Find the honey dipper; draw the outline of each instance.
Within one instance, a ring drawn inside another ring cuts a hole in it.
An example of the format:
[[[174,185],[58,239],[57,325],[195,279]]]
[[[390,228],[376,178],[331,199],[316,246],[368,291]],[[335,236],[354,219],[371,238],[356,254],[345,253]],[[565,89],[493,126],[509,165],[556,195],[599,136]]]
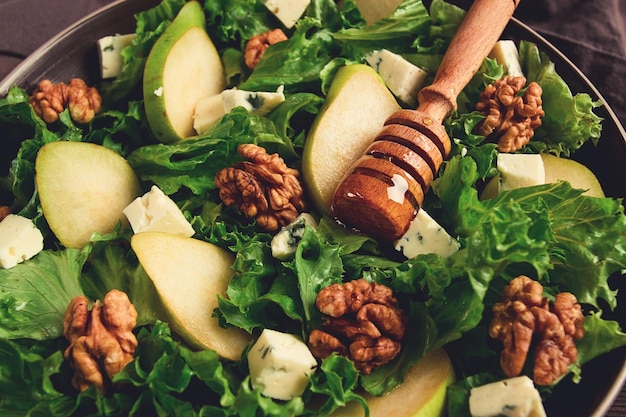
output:
[[[457,106],[456,101],[458,95],[471,79],[494,46],[521,0],[475,0],[471,6],[454,36],[443,58],[432,84],[421,89],[418,94],[419,105],[416,110],[404,109],[392,114],[385,122],[381,131],[363,155],[353,164],[335,192],[331,209],[332,215],[339,221],[372,237],[388,241],[395,241],[405,233],[422,205],[426,193],[441,164],[450,155],[451,143],[442,123]]]

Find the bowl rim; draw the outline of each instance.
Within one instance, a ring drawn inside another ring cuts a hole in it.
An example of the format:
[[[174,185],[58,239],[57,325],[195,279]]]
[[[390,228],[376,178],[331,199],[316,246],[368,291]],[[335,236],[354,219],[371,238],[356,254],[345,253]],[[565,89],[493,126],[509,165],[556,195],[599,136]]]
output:
[[[54,48],[59,42],[104,13],[121,5],[132,3],[132,0],[115,0],[110,3],[95,10],[64,29],[37,48],[8,73],[0,82],[0,98],[5,96],[13,86],[20,85],[24,82],[27,71],[45,54]],[[604,109],[623,141],[626,142],[626,130],[608,102],[587,76],[568,57],[537,31],[514,16],[509,23],[527,33],[541,43],[541,49],[555,56],[576,73],[590,94],[596,96],[597,100],[601,101]],[[623,388],[626,384],[626,354],[624,360],[619,371],[615,375],[613,383],[597,406],[596,410],[588,417],[602,417],[608,412]]]
[[[107,10],[114,8],[131,0],[116,0],[96,10],[95,10],[67,27],[52,37],[32,52],[6,75],[0,82],[0,97],[4,97],[13,86],[18,85],[23,81],[24,72],[40,59],[40,56],[52,49],[60,40],[65,38],[75,31],[81,26],[96,18]]]

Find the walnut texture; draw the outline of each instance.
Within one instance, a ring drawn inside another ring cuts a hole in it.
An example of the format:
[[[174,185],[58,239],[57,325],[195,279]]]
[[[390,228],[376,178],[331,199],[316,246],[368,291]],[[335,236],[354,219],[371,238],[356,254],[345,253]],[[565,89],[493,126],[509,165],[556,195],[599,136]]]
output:
[[[476,105],[476,109],[487,116],[478,126],[479,133],[487,137],[493,137],[498,144],[498,151],[503,152],[514,152],[520,149],[529,142],[534,135],[534,130],[542,125],[542,118],[545,114],[542,105],[542,88],[535,82],[531,82],[520,96],[520,94],[526,83],[525,77],[519,76],[505,76],[486,87],[480,96],[481,101]]]
[[[273,232],[293,221],[305,207],[302,186],[299,180],[299,172],[294,169],[287,167],[282,158],[277,154],[267,154],[264,148],[251,144],[243,144],[238,146],[238,152],[249,161],[238,162],[232,167],[223,169],[216,174],[215,181],[218,188],[220,197],[226,205],[235,205],[249,218],[256,218],[257,224],[268,232]]]
[[[489,330],[490,336],[501,341],[503,345],[500,361],[504,372],[509,378],[520,375],[532,345],[535,341],[533,379],[538,385],[548,386],[552,384],[567,372],[569,365],[577,361],[577,350],[574,341],[584,337],[584,316],[575,296],[567,292],[558,293],[552,305],[547,298],[543,296],[543,288],[540,283],[522,275],[515,278],[503,290],[503,301],[494,305],[493,310],[494,315]]]
[[[271,45],[287,40],[287,37],[281,29],[277,28],[254,36],[246,43],[244,54],[245,64],[253,70],[261,59],[267,48]]]
[[[0,221],[1,221],[5,218],[13,212],[9,206],[0,206]]]
[[[316,306],[324,315],[324,323],[322,329],[314,329],[309,336],[309,344],[314,357],[325,358],[334,352],[351,358],[359,370],[368,375],[372,370],[389,362],[398,355],[405,332],[405,316],[399,308],[390,288],[380,284],[367,282],[364,278],[340,284],[336,283],[322,289],[317,295]]]
[[[48,123],[53,123],[59,120],[59,114],[67,108],[73,121],[83,124],[90,122],[101,109],[102,99],[98,91],[95,87],[88,87],[82,79],[76,78],[72,78],[68,84],[60,83],[54,84],[49,80],[44,80],[40,82],[37,88],[30,97],[29,102],[38,116]]]
[[[85,296],[78,296],[72,299],[66,311],[64,319],[64,335],[70,344],[64,353],[65,359],[70,360],[74,371],[72,385],[81,392],[93,385],[104,394],[111,385],[111,378],[132,360],[138,343],[136,338],[132,331],[136,324],[137,312],[125,293],[118,290],[112,290],[106,294],[102,302],[98,300],[94,302],[91,311],[88,307],[89,301]]]

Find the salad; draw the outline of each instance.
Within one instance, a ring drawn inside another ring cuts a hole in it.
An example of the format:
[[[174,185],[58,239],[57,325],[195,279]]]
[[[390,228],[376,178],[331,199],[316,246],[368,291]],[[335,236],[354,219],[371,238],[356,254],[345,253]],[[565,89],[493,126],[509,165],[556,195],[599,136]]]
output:
[[[564,181],[510,190],[488,200],[479,200],[479,192],[496,173],[497,146],[474,131],[485,116],[473,109],[486,85],[503,77],[503,66],[488,58],[458,99],[458,109],[444,122],[454,147],[425,198],[423,208],[460,242],[460,250],[451,255],[421,254],[408,260],[388,244],[351,231],[307,204],[307,210],[318,222],[317,227],[306,226],[293,258],[285,261],[272,256],[271,243],[275,233],[266,232],[236,208],[222,203],[215,179],[216,173],[241,161],[237,146],[252,143],[280,156],[289,167],[302,171],[302,153],[311,124],[321,109],[335,74],[343,66],[361,63],[372,50],[389,49],[433,75],[465,11],[442,0],[433,0],[428,10],[421,0],[405,0],[391,16],[367,26],[354,1],[312,0],[285,41],[269,47],[253,72],[242,63],[245,41],[280,24],[260,0],[207,0],[203,3],[208,33],[220,53],[229,87],[250,91],[285,91],[285,101],[263,117],[236,106],[205,132],[188,139],[166,144],[158,141],[147,124],[141,91],[143,68],[152,46],[185,4],[185,0],[163,0],[158,6],[137,15],[136,39],[122,51],[125,66],[115,80],[98,85],[103,98],[102,109],[89,124],[75,124],[66,109],[55,123],[46,123],[31,109],[28,92],[16,86],[0,101],[3,153],[10,152],[11,163],[2,180],[2,205],[32,220],[44,236],[45,250],[10,269],[0,269],[0,412],[4,415],[171,415],[252,416],[327,415],[350,402],[366,406],[365,395],[382,396],[402,384],[408,369],[429,353],[444,348],[453,364],[457,381],[447,389],[447,415],[468,416],[470,389],[505,378],[500,365],[501,344],[487,335],[493,306],[501,300],[503,288],[514,278],[524,274],[542,283],[544,295],[552,300],[559,292],[572,292],[583,308],[585,337],[576,342],[578,357],[562,379],[584,380],[583,364],[626,344],[626,335],[617,323],[602,316],[616,308],[617,297],[608,280],[626,268],[626,219],[620,199],[587,197]],[[132,230],[120,222],[112,233],[93,235],[90,242],[80,249],[64,248],[46,223],[35,184],[35,157],[44,144],[59,141],[91,142],[109,148],[128,160],[146,192],[155,185],[173,200],[193,227],[193,237],[220,247],[234,254],[233,277],[214,314],[222,326],[239,328],[256,338],[262,329],[273,329],[307,338],[322,319],[314,298],[323,288],[361,278],[391,288],[406,316],[408,330],[396,359],[365,374],[343,355],[332,355],[320,361],[303,394],[288,400],[274,400],[251,387],[246,354],[239,360],[224,360],[211,350],[196,350],[184,342],[165,319],[158,293],[130,247]],[[133,360],[112,378],[118,388],[105,396],[92,386],[78,393],[71,385],[72,370],[63,355],[68,343],[62,333],[65,310],[76,295],[99,301],[114,288],[126,293],[138,312],[135,333],[138,343]],[[533,138],[519,153],[548,153],[566,158],[587,142],[601,141],[601,119],[593,112],[600,104],[584,93],[573,94],[548,57],[531,42],[521,41],[518,46],[524,76],[542,86],[545,115]],[[561,379],[539,389],[545,400]],[[532,372],[532,364],[525,364],[524,375]]]

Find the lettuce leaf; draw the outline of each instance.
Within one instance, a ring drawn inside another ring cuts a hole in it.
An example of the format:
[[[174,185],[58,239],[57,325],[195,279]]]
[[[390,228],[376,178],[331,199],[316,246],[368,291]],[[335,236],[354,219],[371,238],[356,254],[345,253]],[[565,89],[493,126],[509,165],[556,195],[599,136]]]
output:
[[[569,291],[575,294],[580,302],[599,307],[599,299],[606,301],[612,310],[616,305],[615,291],[609,287],[608,279],[612,274],[621,270],[626,266],[626,219],[623,206],[619,200],[588,197],[582,194],[584,190],[572,189],[566,181],[534,187],[526,190],[522,189],[514,190],[486,203],[486,207],[493,207],[507,199],[515,200],[524,209],[541,201],[549,210],[550,225],[556,239],[550,243],[551,251],[549,278],[550,285],[558,287],[560,291]]]
[[[53,415],[51,409],[54,402],[61,398],[63,394],[54,388],[51,378],[59,372],[64,360],[62,351],[58,350],[46,357],[10,340],[0,338],[0,394],[0,414],[4,416],[45,415]]]
[[[421,0],[404,0],[391,15],[367,26],[363,25],[342,29],[334,33],[333,37],[341,43],[343,54],[355,60],[361,60],[367,52],[377,49],[388,49],[398,53],[405,53],[416,52],[412,47],[413,40],[418,36],[428,33],[432,23],[427,10]]]
[[[45,340],[57,338],[63,334],[63,319],[68,305],[73,297],[83,294],[80,284],[81,272],[89,254],[88,246],[85,250],[68,249],[60,251],[44,250],[35,257],[21,263],[10,269],[0,269],[0,338],[18,339],[23,338],[28,338],[36,340]]]
[[[238,145],[244,143],[259,143],[258,135],[263,134],[262,138],[269,141],[283,142],[283,138],[277,135],[275,131],[267,131],[268,125],[263,123],[259,117],[251,116],[244,108],[235,108],[231,113],[223,117],[217,124],[203,135],[171,144],[157,144],[144,146],[131,153],[127,159],[137,175],[144,181],[151,181],[167,194],[172,194],[184,187],[196,195],[200,195],[215,188],[214,178],[219,170],[231,166],[243,158],[235,152]]]
[[[112,242],[100,242],[94,243],[90,262],[81,279],[81,286],[86,296],[93,300],[102,300],[106,294],[113,289],[124,291],[128,296],[138,313],[137,326],[151,324],[159,319],[163,320],[166,316],[162,303],[151,280],[142,267],[126,242],[118,241]]]
[[[322,92],[322,86],[329,84],[336,70],[345,61],[333,62],[338,48],[331,31],[323,27],[320,21],[312,18],[305,18],[298,23],[294,33],[285,41],[274,44],[267,48],[262,58],[248,78],[239,85],[239,89],[255,91],[274,91],[283,84],[286,93],[306,91],[318,94]]]
[[[554,64],[544,52],[540,51],[536,44],[522,40],[519,46],[520,59],[528,82],[536,81],[542,88],[542,105],[546,115],[542,120],[542,126],[536,130],[536,135],[528,145],[536,152],[548,152],[568,156],[589,139],[596,144],[601,135],[601,118],[594,113],[593,109],[599,107],[602,103],[592,101],[591,97],[586,93],[573,94],[564,79],[557,74]]]
[[[221,45],[231,44],[237,49],[243,50],[247,41],[252,37],[274,28],[275,25],[269,11],[261,2],[246,0],[210,0],[204,2],[204,8],[207,18],[207,24],[209,35],[213,41],[217,43],[218,47]]]

